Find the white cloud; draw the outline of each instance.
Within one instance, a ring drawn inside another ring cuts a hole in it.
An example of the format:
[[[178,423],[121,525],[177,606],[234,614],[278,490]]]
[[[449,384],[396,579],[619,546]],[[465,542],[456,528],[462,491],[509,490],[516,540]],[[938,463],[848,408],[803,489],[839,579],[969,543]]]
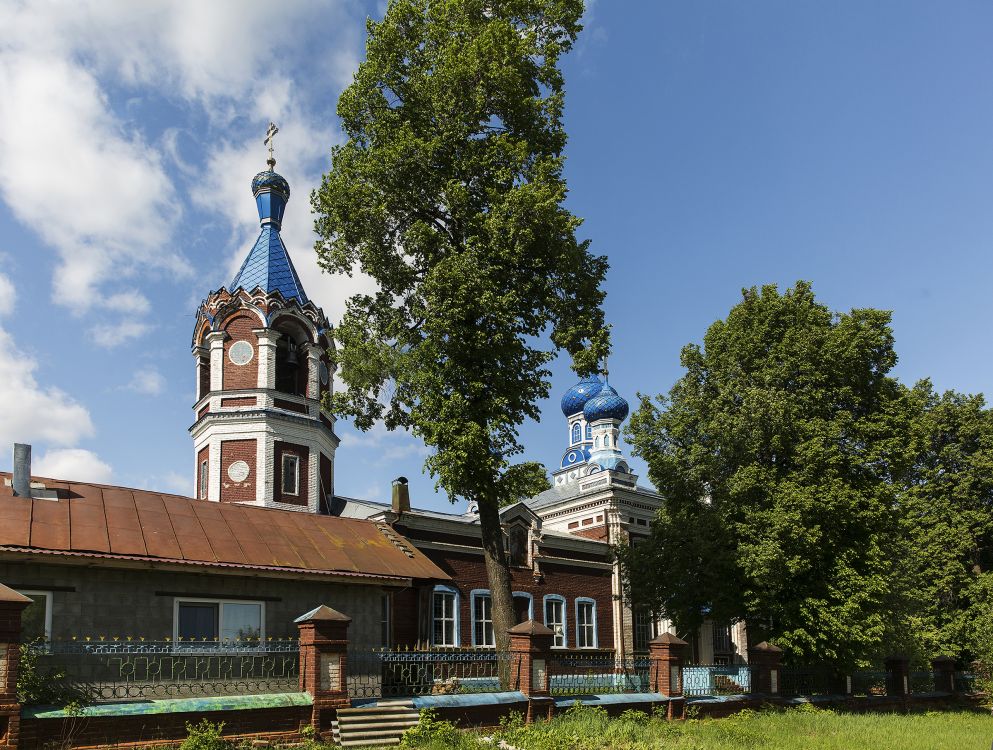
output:
[[[178,495],[190,496],[192,488],[192,479],[188,476],[173,471],[168,473],[159,479],[157,483],[160,489],[166,490]]]
[[[113,348],[143,336],[151,330],[152,326],[138,320],[123,320],[113,323],[99,324],[90,328],[90,335],[95,344],[104,348]]]
[[[82,438],[92,435],[94,430],[88,410],[63,391],[54,387],[44,387],[37,382],[34,374],[38,366],[35,360],[18,349],[10,334],[0,327],[0,402],[3,406],[3,413],[0,419],[0,450],[14,442],[31,442],[38,441],[58,445],[72,445]]]
[[[104,462],[92,451],[76,448],[49,450],[39,458],[33,460],[32,467],[32,475],[54,479],[101,483],[107,483],[111,480],[113,472],[111,466]]]
[[[154,367],[145,367],[135,372],[127,387],[128,389],[144,395],[160,395],[164,390],[166,385],[166,381],[163,375]]]
[[[8,315],[13,311],[16,301],[16,291],[14,285],[7,277],[0,275],[0,317]]]

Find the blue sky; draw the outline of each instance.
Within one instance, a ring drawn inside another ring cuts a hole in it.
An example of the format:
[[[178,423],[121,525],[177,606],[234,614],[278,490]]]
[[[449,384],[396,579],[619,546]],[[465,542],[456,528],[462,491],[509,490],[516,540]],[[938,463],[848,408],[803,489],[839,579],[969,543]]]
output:
[[[811,279],[820,298],[832,308],[874,307],[892,310],[901,380],[931,377],[939,389],[990,391],[991,249],[993,245],[993,44],[993,4],[976,2],[600,2],[590,8],[582,41],[566,62],[569,208],[586,219],[581,234],[611,260],[606,311],[615,331],[610,381],[625,395],[665,392],[680,375],[679,350],[727,312],[745,286]],[[307,194],[327,167],[329,149],[340,137],[334,103],[362,55],[365,17],[382,15],[382,4],[356,2],[16,2],[0,0],[0,77],[5,83],[0,119],[0,469],[9,469],[12,441],[34,443],[36,473],[188,493],[192,488],[193,361],[189,352],[194,310],[208,291],[228,283],[258,232],[249,180],[265,165],[262,136],[270,118],[280,124],[276,158],[293,191],[282,232],[309,294],[335,321],[348,295],[369,287],[367,280],[323,276],[314,264]],[[335,491],[351,496],[386,498],[392,477],[408,475],[415,504],[444,509],[422,467],[425,451],[414,438],[378,430],[362,435],[340,421]],[[528,457],[555,466],[567,441],[557,396],[575,380],[560,358],[542,421],[522,430]]]

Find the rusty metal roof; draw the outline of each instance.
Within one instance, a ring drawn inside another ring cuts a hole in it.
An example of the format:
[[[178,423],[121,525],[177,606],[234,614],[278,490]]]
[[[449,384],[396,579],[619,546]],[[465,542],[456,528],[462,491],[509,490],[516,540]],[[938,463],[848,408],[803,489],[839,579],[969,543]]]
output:
[[[8,473],[0,472],[0,550],[13,551],[241,568],[277,572],[293,572],[354,577],[416,579],[449,579],[446,574],[411,544],[390,529],[392,540],[374,522],[252,506],[195,500],[181,496],[114,486],[31,478],[58,492],[59,499],[27,499],[13,496]]]

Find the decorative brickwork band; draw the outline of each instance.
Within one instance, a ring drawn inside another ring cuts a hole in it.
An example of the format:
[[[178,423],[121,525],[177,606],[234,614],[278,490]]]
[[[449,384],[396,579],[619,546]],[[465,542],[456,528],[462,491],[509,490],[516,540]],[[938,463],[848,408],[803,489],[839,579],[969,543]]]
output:
[[[315,731],[322,737],[329,737],[336,710],[350,705],[347,686],[347,670],[348,628],[351,618],[326,606],[322,605],[295,620],[299,628],[300,644],[300,690],[311,695],[313,699],[312,722]]]
[[[20,656],[21,634],[21,618],[23,610],[31,603],[30,599],[5,586],[0,583],[0,750],[14,750],[18,745],[20,731],[20,715],[21,707],[17,697],[17,679]]]
[[[508,630],[510,637],[511,666],[510,683],[511,687],[523,693],[528,699],[527,721],[531,722],[536,714],[543,713],[550,717],[554,705],[550,695],[549,660],[554,633],[550,628],[533,620],[528,620]]]
[[[948,656],[939,656],[932,660],[931,664],[934,675],[934,688],[935,692],[951,693],[955,692],[954,678],[955,666],[955,659]]]
[[[782,651],[779,647],[764,641],[748,649],[748,661],[751,668],[752,693],[776,695],[780,692],[780,665],[782,657]]]
[[[886,672],[886,687],[888,696],[906,697],[909,693],[909,658],[902,656],[891,656],[884,660]]]

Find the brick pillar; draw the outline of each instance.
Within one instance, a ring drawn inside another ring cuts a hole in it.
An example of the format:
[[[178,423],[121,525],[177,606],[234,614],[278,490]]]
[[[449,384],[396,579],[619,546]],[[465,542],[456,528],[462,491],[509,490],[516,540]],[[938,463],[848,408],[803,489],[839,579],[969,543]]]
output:
[[[294,620],[299,629],[300,645],[300,691],[310,694],[313,699],[311,723],[318,735],[323,737],[330,736],[333,720],[337,709],[350,706],[347,685],[347,657],[348,639],[347,632],[351,618],[326,606],[322,605]]]
[[[0,750],[14,750],[18,747],[20,714],[21,708],[16,691],[21,641],[21,616],[24,609],[31,603],[30,599],[5,586],[0,583]]]
[[[955,667],[955,659],[948,656],[939,656],[931,661],[931,666],[934,673],[934,692],[955,693],[954,677]]]
[[[891,656],[884,660],[885,668],[887,673],[886,680],[886,691],[888,696],[904,697],[909,694],[909,658],[902,656]]]
[[[684,655],[689,643],[666,631],[649,642],[649,688],[651,692],[664,694],[669,698],[667,713],[670,719],[682,717],[684,705],[682,668]]]
[[[779,693],[779,686],[780,664],[782,657],[782,650],[773,644],[764,641],[748,649],[748,662],[751,669],[751,693],[775,695]]]
[[[528,699],[527,723],[533,721],[535,715],[545,714],[550,719],[554,703],[550,696],[550,679],[548,665],[554,633],[550,628],[533,620],[528,620],[508,630],[510,638],[510,685],[524,694]]]

